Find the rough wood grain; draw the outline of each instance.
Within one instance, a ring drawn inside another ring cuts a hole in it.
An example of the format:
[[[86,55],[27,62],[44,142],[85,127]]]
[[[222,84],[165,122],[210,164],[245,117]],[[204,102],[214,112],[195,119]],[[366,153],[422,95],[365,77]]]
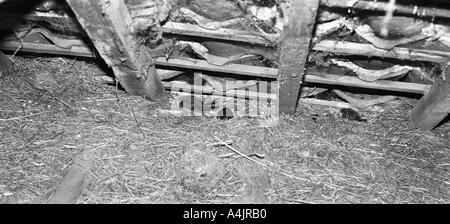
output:
[[[389,6],[387,2],[375,1],[360,1],[338,0],[322,0],[321,5],[327,7],[353,8],[354,9],[366,11],[386,11]],[[395,8],[395,12],[398,13],[430,18],[431,17],[435,17],[450,18],[450,10],[444,8],[440,8],[426,7],[417,5],[413,5],[416,2],[411,1],[412,5],[402,5],[397,4]],[[439,0],[443,3],[448,3],[448,1],[444,0]],[[351,4],[353,1],[353,7]]]
[[[402,47],[396,47],[391,50],[386,50],[377,48],[370,44],[357,43],[353,42],[332,40],[324,40],[317,43],[313,46],[313,50],[327,52],[335,54],[346,55],[358,55],[370,57],[390,58],[404,60],[420,61],[424,61],[442,64],[448,64],[450,59],[450,53],[443,51],[427,50],[406,48]]]
[[[435,84],[431,88],[427,95],[421,99],[414,109],[412,113],[412,120],[417,127],[426,130],[432,130],[437,126],[449,115],[450,111],[450,69],[447,68],[445,76],[445,79],[435,81]]]
[[[417,94],[426,94],[429,90],[431,86],[429,85],[413,83],[384,80],[373,82],[365,82],[354,76],[342,76],[334,74],[328,74],[314,71],[310,71],[304,75],[304,82],[315,83],[330,85],[355,87],[388,91],[401,92]],[[218,72],[239,75],[245,77],[259,77],[263,78],[276,79],[278,75],[278,69],[244,65],[234,64],[230,64],[223,66],[212,65],[203,60],[189,59],[174,59],[156,58],[156,66],[179,69],[189,69],[203,71]],[[48,54],[67,55],[85,57],[91,58],[95,56],[94,53],[87,48],[79,47],[73,47],[70,49],[65,49],[49,44],[23,43],[20,52],[27,52]],[[22,45],[16,42],[6,42],[0,44],[0,49],[7,50],[13,52]],[[160,75],[165,76],[165,74]]]
[[[220,40],[232,41],[263,45],[273,45],[273,43],[260,36],[257,36],[249,32],[230,29],[225,28],[221,28],[217,30],[210,30],[202,28],[197,25],[173,22],[168,22],[162,26],[162,30],[164,33],[171,34],[188,36],[201,37]]]
[[[113,70],[117,78],[121,84],[126,90],[130,94],[143,96],[150,99],[155,99],[159,97],[163,94],[163,87],[158,75],[153,65],[151,56],[142,45],[138,44],[138,42],[131,34],[132,32],[130,28],[131,18],[123,0],[108,1],[106,0],[67,0],[80,23],[89,36],[100,55]]]
[[[290,0],[290,7],[286,13],[290,21],[285,25],[283,35],[281,47],[279,78],[280,84],[280,112],[293,113],[295,112],[297,105],[300,88],[305,70],[305,66],[310,49],[317,12],[320,0],[306,0],[300,1]]]

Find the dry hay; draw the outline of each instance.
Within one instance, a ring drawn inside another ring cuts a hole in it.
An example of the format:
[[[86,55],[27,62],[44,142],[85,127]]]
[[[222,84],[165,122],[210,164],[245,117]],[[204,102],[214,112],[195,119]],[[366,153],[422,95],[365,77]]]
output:
[[[31,58],[15,57],[17,72],[1,79],[0,136],[0,203],[23,203],[44,202],[54,186],[61,181],[67,172],[67,168],[79,154],[89,152],[92,158],[88,185],[76,203],[450,203],[450,151],[449,140],[450,124],[446,124],[431,132],[415,130],[408,120],[410,111],[416,100],[402,99],[395,107],[386,103],[384,112],[366,123],[345,120],[320,108],[313,110],[303,108],[294,116],[282,116],[278,125],[274,127],[261,127],[257,119],[237,118],[224,121],[212,118],[173,117],[161,113],[158,108],[168,109],[168,99],[155,103],[125,94],[114,86],[108,86],[96,80],[95,76],[105,72],[90,62],[59,58]],[[217,140],[232,142],[231,147],[260,163],[236,155]],[[253,154],[265,156],[260,159]]]

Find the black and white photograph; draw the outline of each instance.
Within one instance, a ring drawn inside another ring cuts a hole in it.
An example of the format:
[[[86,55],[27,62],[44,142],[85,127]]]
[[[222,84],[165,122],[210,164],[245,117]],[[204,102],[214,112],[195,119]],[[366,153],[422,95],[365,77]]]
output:
[[[450,204],[450,1],[446,0],[0,0],[0,204],[117,204],[184,205],[181,210],[170,215],[187,223],[229,221],[264,223],[266,217],[274,217],[269,205],[352,204]],[[205,207],[200,210],[193,205],[225,205],[221,210]]]

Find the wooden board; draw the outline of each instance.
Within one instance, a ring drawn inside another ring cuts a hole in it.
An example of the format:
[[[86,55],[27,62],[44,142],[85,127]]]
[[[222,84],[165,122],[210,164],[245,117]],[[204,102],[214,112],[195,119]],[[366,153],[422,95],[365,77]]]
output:
[[[442,122],[449,115],[450,111],[450,69],[447,67],[444,80],[437,80],[430,90],[426,96],[421,99],[414,109],[412,113],[412,120],[417,127],[426,130],[432,130]]]
[[[362,80],[355,76],[350,76],[312,72],[308,72],[304,78],[305,82],[324,84],[328,85],[343,86],[360,88],[380,90],[387,91],[400,92],[418,94],[425,94],[430,90],[430,85],[403,82],[386,80],[381,80],[374,82],[367,82]]]
[[[255,44],[264,45],[272,45],[273,43],[260,36],[257,36],[248,32],[235,30],[231,29],[222,28],[215,30],[210,30],[199,27],[201,26],[191,24],[172,22],[167,22],[162,26],[162,30],[164,33],[178,35],[198,37],[221,40],[240,42]]]
[[[91,58],[95,58],[96,56],[93,50],[87,47],[83,46],[80,47],[76,46],[72,47],[69,49],[61,48],[52,44],[34,43],[25,42],[21,43],[17,42],[0,42],[0,49],[7,51],[15,52],[16,50],[19,52],[25,52],[41,54],[58,55],[65,55],[78,57]]]
[[[427,18],[439,17],[446,18],[450,18],[450,10],[445,9],[445,4],[443,8],[431,7],[421,6],[415,1],[411,1],[411,5],[404,5],[396,4],[396,13],[418,16]],[[366,10],[373,11],[386,11],[389,7],[389,3],[380,1],[360,1],[338,0],[322,0],[320,5],[327,7],[338,7],[347,9],[349,8],[366,11]],[[448,0],[433,0],[436,6],[438,1],[442,6],[442,3],[448,3]]]
[[[172,67],[188,69],[207,71],[234,74],[252,77],[257,77],[273,79],[277,79],[278,70],[276,69],[265,67],[252,66],[237,64],[228,64],[221,66],[211,64],[204,60],[190,59],[174,59],[156,58],[156,64],[160,66]]]
[[[314,44],[311,49],[315,51],[322,51],[342,55],[359,55],[369,57],[389,58],[407,60],[433,62],[433,63],[448,64],[450,57],[450,52],[446,51],[431,50],[402,47],[396,47],[390,50],[379,49],[370,44],[364,43],[358,43],[346,41],[328,40],[323,40]],[[243,31],[222,28],[217,30],[208,30],[195,25],[171,22],[167,22],[161,29],[166,34],[171,34],[188,36],[205,38],[209,39],[238,42],[250,45],[272,45],[272,43],[260,36]],[[27,16],[27,19],[38,20],[40,18],[44,21],[51,18],[56,19],[64,24],[69,24],[73,23],[69,17],[50,13],[34,13]],[[72,30],[73,33],[78,31]]]
[[[131,28],[132,19],[123,0],[108,1],[106,0],[67,0],[80,23],[89,36],[100,55],[113,70],[118,80],[128,93],[135,95],[143,96],[150,99],[155,99],[161,96],[164,92],[164,88],[152,63],[152,57],[132,34]]]
[[[304,82],[340,86],[345,86],[372,89],[388,91],[401,92],[417,94],[426,94],[431,87],[430,85],[384,80],[373,82],[368,82],[361,80],[355,76],[345,76],[333,74],[328,74],[310,71],[304,75]],[[234,64],[230,64],[223,66],[213,65],[204,60],[188,59],[173,59],[157,58],[155,62],[157,68],[161,66],[171,69],[190,69],[200,71],[218,72],[243,76],[243,78],[252,77],[256,77],[272,79],[276,79],[278,75],[278,69],[253,66]],[[25,52],[49,54],[66,55],[81,57],[95,57],[95,55],[89,48],[83,47],[73,47],[70,49],[65,49],[49,44],[30,43],[4,42],[0,44],[0,49],[13,52],[20,48],[19,52]]]
[[[389,58],[404,60],[420,61],[424,61],[443,64],[448,64],[450,60],[450,52],[420,49],[416,49],[400,47],[396,47],[391,50],[386,50],[377,48],[370,44],[357,43],[353,42],[332,40],[324,40],[317,43],[313,46],[313,50],[327,52],[340,55],[358,55],[370,57]]]
[[[280,60],[279,79],[280,84],[279,91],[280,107],[280,112],[290,113],[294,113],[296,109],[302,81],[305,70],[305,66],[310,49],[311,42],[320,0],[304,0],[300,1],[296,0],[290,0],[290,7],[285,15],[289,18],[289,22],[285,25],[282,39]]]

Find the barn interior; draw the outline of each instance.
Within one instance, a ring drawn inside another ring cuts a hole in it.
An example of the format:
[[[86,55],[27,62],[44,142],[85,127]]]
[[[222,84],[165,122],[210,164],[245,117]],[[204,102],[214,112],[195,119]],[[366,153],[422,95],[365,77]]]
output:
[[[330,119],[344,119],[356,126],[381,122],[379,118],[389,110],[393,119],[408,123],[413,133],[427,133],[429,143],[443,151],[435,151],[444,154],[438,164],[444,164],[441,178],[443,183],[434,197],[442,201],[449,201],[448,182],[448,146],[450,102],[450,3],[445,0],[248,0],[98,0],[94,1],[62,0],[2,0],[0,4],[0,68],[0,80],[13,76],[34,61],[29,57],[72,58],[97,64],[101,72],[94,77],[96,81],[132,96],[138,96],[150,102],[158,102],[159,114],[178,117],[201,116],[234,122],[234,118],[263,118],[262,128],[276,127],[280,117],[291,116],[306,109],[311,111],[307,117],[316,121],[324,109],[332,114]],[[75,200],[60,195],[80,195],[79,185],[75,190],[69,186],[69,192],[51,192],[45,200],[55,203]],[[256,188],[256,200],[251,192],[243,198],[245,202],[280,202],[273,198],[268,200],[253,182],[252,176],[249,186]],[[206,176],[222,175],[216,166],[201,174]],[[145,130],[139,124],[136,114],[132,111],[133,119],[141,135]],[[60,106],[72,109],[69,103],[53,95]],[[254,153],[243,157],[262,159],[266,154]],[[221,139],[212,139],[226,148],[234,147]],[[266,184],[267,175],[254,177]],[[282,172],[282,177],[292,178],[291,172]],[[430,140],[430,135],[438,135],[440,140]],[[198,173],[194,172],[183,175],[198,177]],[[207,160],[212,156],[206,153],[201,158]],[[28,138],[22,147],[32,144]],[[258,141],[253,133],[251,142]],[[299,198],[296,202],[310,202]],[[193,163],[188,155],[188,165]],[[3,120],[11,119],[7,114]]]
[[[303,2],[296,6],[285,1],[271,0],[239,1],[148,1],[123,1],[119,8],[126,8],[127,24],[117,24],[93,19],[79,25],[77,18],[89,16],[77,11],[73,12],[66,1],[8,1],[3,4],[2,22],[2,50],[101,58],[114,70],[115,76],[110,78],[109,83],[119,82],[128,93],[155,99],[163,95],[164,89],[174,92],[185,92],[200,93],[200,99],[193,97],[190,101],[201,101],[191,105],[214,104],[225,94],[251,102],[246,94],[251,87],[276,83],[277,88],[265,90],[268,104],[277,105],[275,109],[250,114],[250,108],[239,115],[269,116],[280,112],[295,113],[297,106],[304,104],[330,105],[352,113],[392,100],[397,96],[420,98],[427,95],[436,79],[445,80],[449,46],[447,3],[440,1],[422,1],[412,4],[407,1],[350,1],[344,0]],[[448,118],[448,101],[431,102],[429,95],[415,109],[412,118],[419,128],[432,129]],[[213,106],[213,109],[205,112],[202,107],[193,113],[217,117],[226,108],[231,118],[237,111],[229,105]],[[85,29],[92,23],[100,23],[113,34],[104,36],[96,34],[94,30]],[[117,44],[121,42],[118,50],[98,51],[104,45]],[[298,37],[286,37],[300,29],[307,33]],[[297,43],[287,47],[285,38],[297,39]],[[131,28],[122,34],[115,29],[122,25]],[[98,41],[103,38],[117,38],[110,43]],[[118,58],[128,58],[128,61],[118,62]],[[196,76],[201,82],[193,85]],[[90,4],[75,8],[94,7]],[[446,93],[439,93],[440,98],[445,98]],[[146,81],[135,81],[142,76]],[[183,106],[183,96],[178,103]],[[148,71],[149,66],[158,69]],[[292,58],[302,63],[297,65]],[[328,100],[336,98],[338,103]],[[187,111],[193,108],[181,108]],[[128,66],[132,71],[126,71]]]

